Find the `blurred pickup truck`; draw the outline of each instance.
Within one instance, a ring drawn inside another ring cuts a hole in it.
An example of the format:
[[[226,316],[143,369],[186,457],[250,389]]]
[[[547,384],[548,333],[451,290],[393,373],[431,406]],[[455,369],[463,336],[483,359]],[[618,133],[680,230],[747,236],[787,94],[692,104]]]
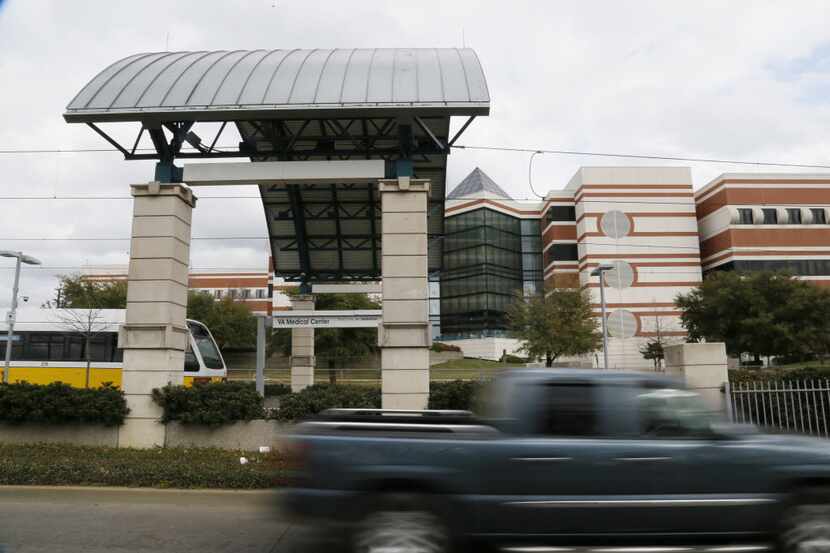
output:
[[[434,553],[488,545],[519,553],[571,550],[610,545],[615,553],[663,547],[671,551],[739,552],[774,547],[786,552],[813,553],[830,552],[830,442],[789,435],[764,435],[751,428],[718,422],[696,395],[664,375],[604,371],[515,369],[490,383],[483,394],[481,418],[464,411],[331,410],[296,427],[287,443],[295,472],[292,482],[282,496],[283,508],[298,519],[341,527],[352,551],[380,553]]]

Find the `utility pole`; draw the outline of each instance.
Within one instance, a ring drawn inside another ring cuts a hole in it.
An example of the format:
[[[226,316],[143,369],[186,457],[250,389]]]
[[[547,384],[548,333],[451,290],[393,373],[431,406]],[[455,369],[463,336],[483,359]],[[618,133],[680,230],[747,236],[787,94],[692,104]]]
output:
[[[19,285],[21,267],[22,263],[37,265],[42,263],[36,259],[25,255],[21,252],[7,251],[0,251],[0,256],[14,258],[16,259],[15,274],[12,295],[11,308],[7,316],[7,322],[8,324],[4,366],[2,382],[8,384],[9,378],[11,355],[14,333],[14,327],[16,319],[16,312],[18,303]]]
[[[609,368],[608,355],[608,336],[607,327],[606,304],[604,290],[604,273],[615,269],[614,265],[606,264],[600,264],[591,272],[591,276],[599,276],[600,282],[600,291],[601,305],[602,323],[603,343],[604,365],[605,370]]]

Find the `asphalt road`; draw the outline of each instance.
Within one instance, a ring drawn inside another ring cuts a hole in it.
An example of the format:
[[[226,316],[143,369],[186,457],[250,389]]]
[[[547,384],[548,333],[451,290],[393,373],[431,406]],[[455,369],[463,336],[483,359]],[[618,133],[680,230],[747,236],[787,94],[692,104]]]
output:
[[[169,552],[184,553],[193,552],[206,553],[232,551],[237,553],[252,552],[274,553],[332,551],[332,543],[314,530],[289,523],[276,509],[276,493],[261,491],[196,491],[111,488],[56,488],[0,487],[0,553],[71,552],[98,553]]]

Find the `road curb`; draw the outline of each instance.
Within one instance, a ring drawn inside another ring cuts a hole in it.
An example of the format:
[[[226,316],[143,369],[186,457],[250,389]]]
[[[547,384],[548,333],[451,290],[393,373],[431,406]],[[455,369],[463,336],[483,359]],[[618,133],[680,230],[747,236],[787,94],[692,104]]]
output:
[[[279,493],[279,489],[220,489],[198,488],[162,488],[140,487],[109,486],[49,485],[0,485],[0,492],[27,491],[48,491],[52,492],[71,491],[114,493],[121,493],[128,492],[132,493],[165,494],[205,494],[228,495],[273,495]]]

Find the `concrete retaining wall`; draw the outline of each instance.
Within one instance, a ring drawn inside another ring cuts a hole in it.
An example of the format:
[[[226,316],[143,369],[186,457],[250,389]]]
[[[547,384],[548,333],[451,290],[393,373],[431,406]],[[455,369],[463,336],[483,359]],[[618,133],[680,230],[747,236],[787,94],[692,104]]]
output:
[[[70,443],[75,445],[116,447],[118,441],[119,427],[115,426],[110,427],[99,425],[64,425],[24,424],[18,425],[0,424],[0,443],[13,444],[40,443]]]
[[[268,446],[275,447],[286,426],[272,420],[254,420],[249,422],[238,422],[233,424],[214,427],[195,425],[185,425],[178,423],[169,423],[167,427],[165,447],[215,447],[225,449],[256,450],[261,446]]]
[[[213,447],[225,449],[256,450],[261,446],[277,447],[279,438],[287,426],[271,420],[256,420],[215,427],[171,423],[166,425],[164,447]],[[76,445],[116,447],[119,445],[119,432],[121,427],[108,427],[97,425],[52,425],[30,424],[14,425],[0,424],[0,443],[15,444],[40,443],[62,443]]]

